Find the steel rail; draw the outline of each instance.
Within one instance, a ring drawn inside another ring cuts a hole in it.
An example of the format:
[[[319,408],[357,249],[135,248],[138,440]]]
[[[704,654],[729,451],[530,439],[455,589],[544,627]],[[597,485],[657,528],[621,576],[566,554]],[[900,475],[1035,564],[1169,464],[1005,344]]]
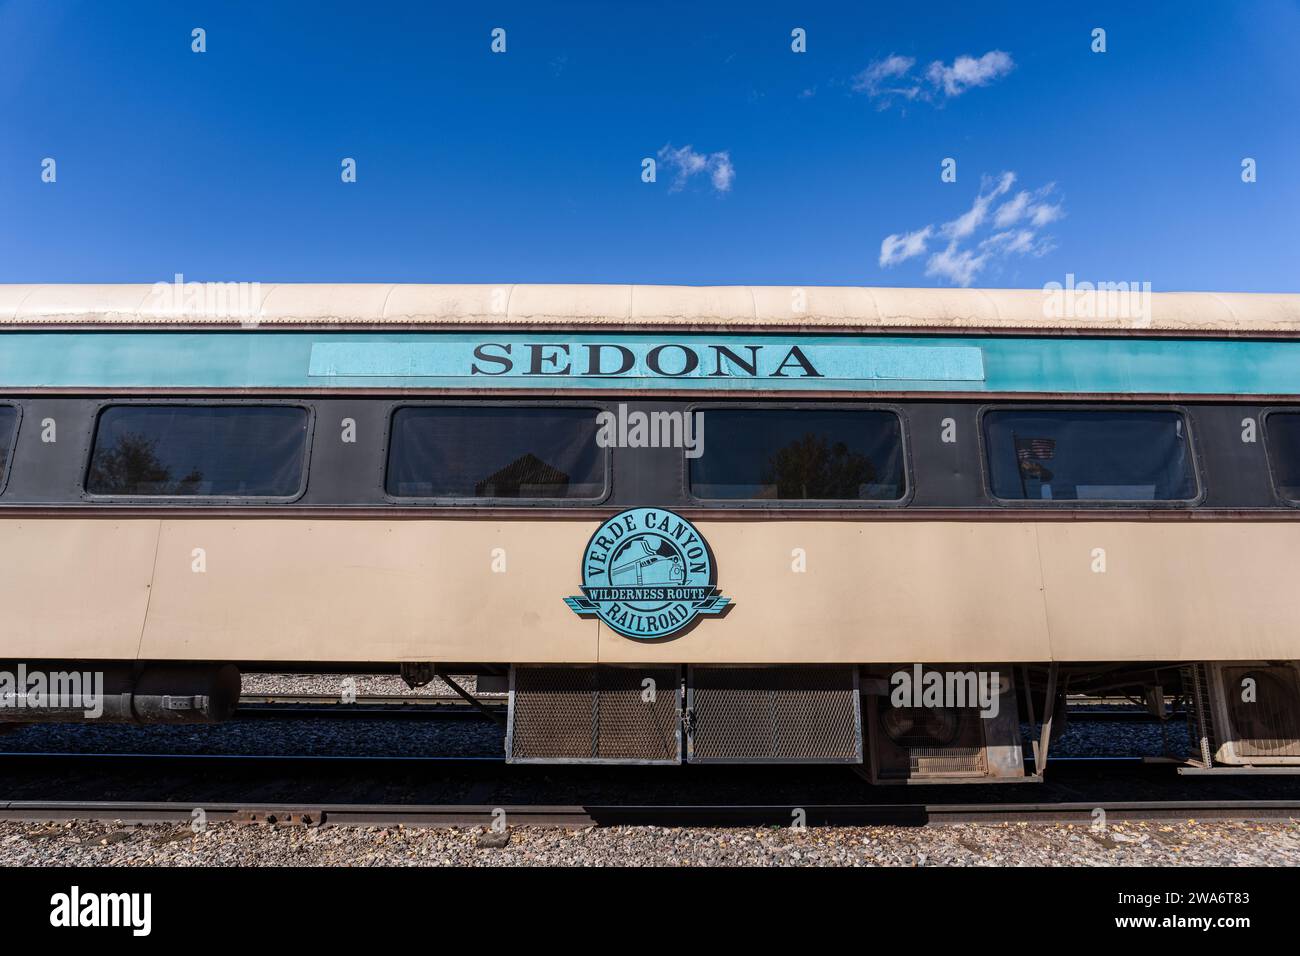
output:
[[[376,765],[429,764],[470,767],[492,765],[508,766],[503,754],[460,755],[394,754],[273,754],[211,753],[180,753],[133,751],[68,752],[64,751],[0,751],[0,767],[11,768],[25,764],[148,764],[197,766],[203,763],[215,763],[259,765],[273,763],[293,767],[344,765],[351,763],[370,766]],[[1164,772],[1187,765],[1175,758],[1131,756],[1079,756],[1061,755],[1048,757],[1048,767],[1095,772]],[[564,764],[514,764],[512,769],[523,772],[545,766],[557,771]],[[836,766],[851,768],[859,765],[809,764],[809,768],[832,769]],[[609,769],[636,770],[636,765],[610,764]],[[760,768],[764,764],[733,764],[737,767]],[[1283,770],[1296,773],[1298,768],[1262,768],[1266,770]],[[1032,771],[1032,759],[1026,759],[1026,772]],[[568,765],[575,770],[584,769],[583,765]],[[685,768],[696,765],[683,763],[678,767]],[[1006,785],[1017,782],[1009,779]]]
[[[126,751],[69,752],[65,751],[0,751],[0,767],[28,763],[159,763],[196,764],[208,762],[263,764],[272,762],[302,765],[402,763],[428,763],[455,766],[507,765],[504,755],[352,754],[250,754],[228,753],[181,753]],[[1150,758],[1138,756],[1050,756],[1048,766],[1083,768],[1098,770],[1138,769],[1163,770],[1182,765],[1175,758]],[[520,771],[547,765],[554,771],[564,764],[524,764],[513,765]],[[830,769],[836,766],[851,767],[859,765],[810,764],[807,766]],[[636,765],[609,764],[610,769],[636,769]],[[756,763],[732,766],[755,768],[765,765]],[[574,770],[582,770],[584,765],[572,764]],[[681,767],[694,766],[684,762]]]
[[[199,808],[207,824],[224,822],[269,825],[489,827],[503,815],[506,825],[564,827],[657,825],[700,826],[789,826],[799,810],[808,826],[987,824],[1031,822],[1094,825],[1098,809],[1105,811],[1107,822],[1198,820],[1268,821],[1300,819],[1300,800],[1182,800],[1178,801],[1102,801],[1094,803],[939,804],[932,803],[795,805],[791,804],[525,805],[437,805],[276,803],[222,803],[95,801],[0,801],[0,821],[49,822],[73,821],[141,824],[192,823]]]
[[[239,697],[238,707],[303,706],[332,707],[347,709],[367,707],[435,707],[448,706],[467,707],[471,705],[457,694],[419,695],[358,695],[354,700],[345,702],[337,695],[287,694],[244,694]],[[486,704],[506,704],[507,699],[505,694],[481,695],[479,699]]]
[[[151,764],[185,766],[197,766],[204,763],[234,765],[242,764],[293,767],[344,765],[351,763],[369,766],[381,765],[434,764],[451,767],[462,766],[505,765],[505,756],[487,755],[458,756],[413,754],[373,755],[341,754],[248,754],[109,752],[78,753],[74,752],[9,751],[0,753],[0,766],[11,768],[25,764],[53,764],[52,771],[60,770],[59,764],[74,766],[78,764]]]
[[[318,717],[337,718],[429,717],[438,718],[487,718],[500,719],[508,704],[504,695],[477,697],[477,705],[457,695],[369,695],[347,702],[331,695],[256,694],[241,697],[233,719],[288,719]],[[1066,710],[1066,721],[1082,723],[1101,722],[1160,724],[1160,719],[1151,714],[1137,709],[1120,710],[1107,707],[1086,707]],[[1180,725],[1186,718],[1186,713],[1174,712],[1166,720]]]

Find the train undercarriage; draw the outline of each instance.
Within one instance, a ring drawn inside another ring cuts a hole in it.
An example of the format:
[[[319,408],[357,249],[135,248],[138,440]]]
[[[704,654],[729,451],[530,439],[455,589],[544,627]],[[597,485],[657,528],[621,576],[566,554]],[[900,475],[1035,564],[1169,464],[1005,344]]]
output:
[[[407,663],[398,670],[413,689],[439,677],[473,704],[477,694],[508,693],[504,751],[508,763],[601,764],[765,763],[847,764],[875,784],[1036,782],[1043,779],[1049,754],[1074,713],[1110,703],[1168,727],[1186,727],[1185,744],[1153,760],[1175,764],[1184,775],[1300,773],[1300,661],[1185,662],[939,665],[510,665]],[[241,672],[235,663],[53,662],[0,664],[0,728],[45,722],[203,724],[228,720],[237,712]],[[467,691],[452,675],[476,674],[475,691]],[[392,669],[353,665],[358,673]]]

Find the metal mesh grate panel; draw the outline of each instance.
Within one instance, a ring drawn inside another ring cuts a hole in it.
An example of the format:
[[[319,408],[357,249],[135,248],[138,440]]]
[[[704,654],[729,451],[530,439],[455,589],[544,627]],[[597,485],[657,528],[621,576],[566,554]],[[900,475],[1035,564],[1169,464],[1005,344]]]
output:
[[[680,762],[680,677],[676,667],[513,667],[512,688],[507,739],[507,759],[512,762]],[[653,694],[644,683],[652,680]]]
[[[507,746],[507,758],[512,760],[533,759],[551,760],[595,757],[594,723],[597,676],[595,667],[589,668],[513,668]]]
[[[677,762],[679,758],[680,724],[679,677],[676,668],[600,668],[599,673],[600,690],[597,701],[597,755],[600,759],[668,762]],[[646,680],[654,682],[647,687]]]
[[[861,762],[861,738],[856,673],[853,667],[753,667],[749,668],[693,667],[689,673],[691,718],[689,759],[693,762]]]

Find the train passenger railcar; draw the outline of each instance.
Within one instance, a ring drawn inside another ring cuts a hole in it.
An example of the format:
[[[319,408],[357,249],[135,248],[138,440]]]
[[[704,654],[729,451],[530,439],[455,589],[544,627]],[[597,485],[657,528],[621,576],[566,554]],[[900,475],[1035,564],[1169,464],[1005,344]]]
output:
[[[742,287],[317,285],[159,286],[0,286],[0,656],[13,692],[0,695],[3,720],[214,721],[230,715],[243,671],[280,669],[399,670],[412,683],[464,672],[511,691],[506,755],[514,762],[847,762],[882,781],[1038,780],[1067,694],[1130,695],[1161,715],[1174,698],[1187,707],[1197,748],[1188,769],[1300,767],[1300,591],[1291,578],[1300,525],[1300,295],[1157,294],[1127,299],[1081,292]],[[97,713],[27,682],[30,675],[101,674]]]

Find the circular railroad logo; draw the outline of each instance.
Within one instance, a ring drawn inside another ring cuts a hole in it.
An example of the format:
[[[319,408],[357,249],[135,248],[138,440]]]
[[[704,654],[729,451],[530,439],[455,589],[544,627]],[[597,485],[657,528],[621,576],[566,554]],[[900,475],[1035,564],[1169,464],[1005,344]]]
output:
[[[701,615],[719,614],[729,603],[716,587],[716,570],[709,547],[696,528],[681,516],[662,508],[637,508],[622,512],[605,521],[592,535],[582,557],[582,595],[564,598],[568,606],[580,615],[595,615],[618,633],[633,639],[661,639],[679,633]]]

